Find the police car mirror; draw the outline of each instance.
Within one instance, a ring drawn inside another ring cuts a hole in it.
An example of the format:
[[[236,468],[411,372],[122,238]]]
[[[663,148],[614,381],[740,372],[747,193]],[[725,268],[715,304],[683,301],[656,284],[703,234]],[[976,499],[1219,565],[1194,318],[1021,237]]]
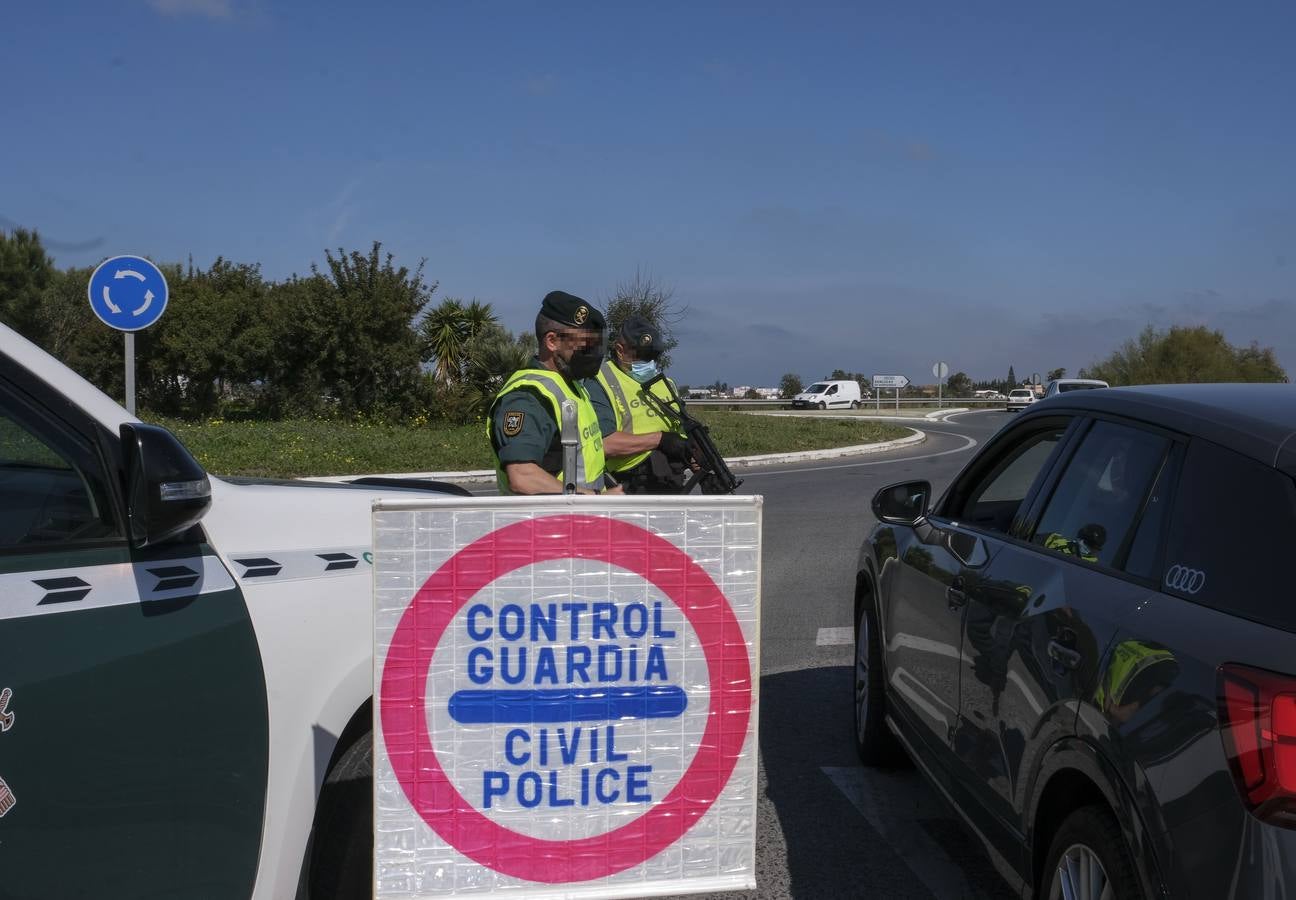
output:
[[[914,525],[926,518],[932,490],[930,483],[926,481],[914,481],[891,485],[883,488],[874,495],[872,502],[872,510],[878,520],[889,524]]]
[[[120,433],[126,470],[126,491],[130,541],[136,548],[154,545],[184,532],[199,521],[211,505],[211,488],[207,473],[177,438],[164,428],[142,423],[129,423],[121,426]]]

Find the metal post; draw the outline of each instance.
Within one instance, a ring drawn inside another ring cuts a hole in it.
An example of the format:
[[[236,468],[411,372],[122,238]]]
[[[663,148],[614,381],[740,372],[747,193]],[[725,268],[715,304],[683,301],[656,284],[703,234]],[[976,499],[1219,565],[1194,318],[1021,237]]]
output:
[[[898,412],[900,408],[900,390],[897,386],[895,396],[895,410]]]
[[[579,429],[576,405],[571,400],[564,400],[561,405],[561,439],[563,454],[563,473],[564,493],[571,494],[577,491]]]
[[[135,346],[134,342],[135,336],[134,332],[124,332],[125,346],[124,354],[125,360],[125,378],[126,410],[132,417],[136,412],[135,383]]]
[[[938,379],[938,409],[943,408],[943,383],[944,379]]]

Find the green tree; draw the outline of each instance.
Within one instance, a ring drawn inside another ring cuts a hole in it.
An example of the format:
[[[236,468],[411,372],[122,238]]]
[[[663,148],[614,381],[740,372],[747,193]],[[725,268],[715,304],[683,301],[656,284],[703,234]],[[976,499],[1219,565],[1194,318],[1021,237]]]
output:
[[[266,294],[266,320],[273,352],[261,358],[262,381],[268,386],[262,402],[273,415],[288,415],[330,407],[347,416],[358,413],[401,416],[416,410],[420,399],[420,340],[411,324],[429,301],[436,285],[423,282],[422,261],[413,271],[394,265],[391,253],[383,255],[379,241],[366,253],[339,249],[337,257],[326,251],[327,271],[312,265],[310,275],[277,284]]]
[[[1250,346],[1239,348],[1228,343],[1221,332],[1204,327],[1173,326],[1160,332],[1149,325],[1136,338],[1129,340],[1106,358],[1081,371],[1081,377],[1102,379],[1113,385],[1188,383],[1197,382],[1287,382],[1288,377],[1275,358],[1272,348],[1262,348],[1254,341]]]
[[[664,344],[664,351],[659,361],[663,369],[670,365],[670,351],[679,345],[674,330],[687,314],[687,308],[678,306],[674,299],[674,290],[648,274],[637,269],[632,279],[618,284],[607,304],[606,316],[610,334],[615,335],[625,320],[633,315],[642,316],[654,324],[661,333]]]
[[[959,398],[966,398],[971,396],[974,390],[971,378],[966,373],[959,371],[949,376],[946,385],[946,391],[948,396]]]
[[[55,270],[52,260],[45,251],[37,232],[18,228],[9,233],[0,231],[0,320],[30,339],[39,342],[41,321],[40,316],[42,297],[54,276]]]
[[[754,400],[760,399],[760,395],[755,388],[750,388],[743,394],[743,399]]]
[[[1010,367],[1008,377],[1008,389],[1010,390],[1021,386],[1017,379],[1014,368],[1011,364]]]
[[[780,385],[780,394],[783,399],[790,399],[803,390],[803,383],[801,379],[797,374],[791,372],[783,374]]]
[[[1046,382],[1050,382],[1056,380],[1066,378],[1067,368],[1056,368],[1048,372],[1045,378]]]
[[[474,337],[486,329],[499,325],[490,303],[482,303],[474,299],[466,305],[459,298],[446,298],[423,317],[418,326],[423,362],[433,361],[435,378],[444,383],[460,381],[464,376],[464,369],[468,362],[467,347]]]

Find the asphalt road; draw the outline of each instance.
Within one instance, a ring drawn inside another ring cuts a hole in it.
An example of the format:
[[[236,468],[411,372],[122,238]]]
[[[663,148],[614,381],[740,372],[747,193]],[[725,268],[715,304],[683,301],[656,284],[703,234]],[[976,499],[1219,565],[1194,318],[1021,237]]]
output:
[[[873,524],[869,501],[880,486],[909,479],[929,479],[939,494],[971,457],[973,449],[993,435],[1009,418],[1002,412],[978,412],[919,426],[929,435],[926,443],[903,451],[819,464],[745,470],[741,492],[764,495],[764,562],[760,702],[761,795],[758,802],[757,891],[711,895],[718,898],[886,898],[890,900],[1012,897],[973,835],[914,770],[868,771],[859,764],[853,748],[852,673],[852,595],[857,554],[862,537]]]

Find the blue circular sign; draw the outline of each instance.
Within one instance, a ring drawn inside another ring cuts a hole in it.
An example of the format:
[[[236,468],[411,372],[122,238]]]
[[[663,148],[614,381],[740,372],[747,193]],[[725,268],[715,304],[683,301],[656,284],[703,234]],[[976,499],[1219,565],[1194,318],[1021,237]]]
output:
[[[129,332],[141,330],[155,323],[165,311],[169,294],[166,280],[159,268],[150,261],[141,257],[124,255],[110,258],[102,262],[94,271],[89,281],[88,294],[91,307],[98,318],[113,329]]]

